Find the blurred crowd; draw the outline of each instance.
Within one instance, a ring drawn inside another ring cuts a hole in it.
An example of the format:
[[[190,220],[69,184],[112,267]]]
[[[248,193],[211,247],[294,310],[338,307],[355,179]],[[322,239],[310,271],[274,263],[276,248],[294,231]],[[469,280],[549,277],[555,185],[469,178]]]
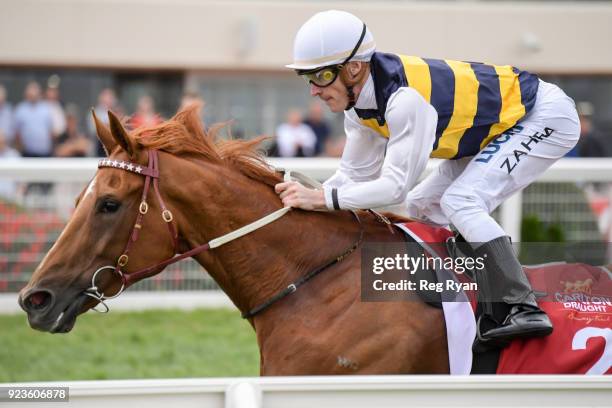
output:
[[[96,137],[95,127],[89,110],[70,102],[66,103],[61,99],[59,78],[50,77],[44,89],[35,81],[29,82],[25,87],[22,100],[13,106],[8,100],[6,88],[0,83],[0,159],[26,157],[42,158],[55,157],[90,157],[103,156],[105,152]],[[331,137],[331,124],[325,119],[322,105],[318,102],[313,102],[306,115],[298,108],[289,109],[285,122],[278,126],[268,151],[271,156],[292,157],[339,156],[342,150],[342,141]],[[96,105],[93,109],[100,120],[108,124],[107,110],[111,110],[126,120],[127,126],[131,129],[159,124],[164,119],[156,112],[154,100],[149,95],[144,95],[139,98],[134,112],[127,112],[119,102],[115,90],[106,87],[98,95]],[[202,99],[197,92],[185,91],[179,105],[179,109]]]
[[[13,106],[8,101],[6,88],[0,83],[0,159],[24,157],[74,157],[103,156],[104,152],[95,135],[95,128],[89,111],[72,103],[65,103],[61,100],[59,77],[51,76],[43,90],[37,82],[30,82],[25,87],[22,101]],[[297,107],[288,109],[285,121],[277,126],[272,144],[268,150],[270,156],[289,157],[340,156],[343,146],[343,138],[331,137],[332,128],[324,114],[324,109],[319,101],[313,101],[305,113]],[[132,128],[155,125],[161,122],[162,118],[155,110],[154,100],[148,95],[140,96],[134,112],[129,113],[120,105],[113,89],[105,88],[99,93],[94,111],[103,122],[108,122],[107,111],[112,110],[121,117],[128,115],[127,124]],[[588,102],[577,102],[581,125],[580,143],[566,156],[571,157],[612,157],[612,135],[601,133],[593,123],[594,106]],[[197,92],[185,92],[180,103],[180,108],[201,99]]]
[[[89,110],[83,112],[82,108],[72,103],[62,103],[60,96],[59,81],[54,81],[51,76],[44,91],[36,81],[29,82],[24,89],[23,100],[13,107],[7,100],[6,88],[0,83],[0,158],[31,157],[45,158],[50,157],[76,157],[103,156],[104,152],[95,135],[95,128]],[[129,126],[134,127],[159,124],[162,118],[155,113],[153,100],[145,95],[139,99],[136,111],[129,119]],[[107,111],[112,110],[121,116],[125,116],[125,111],[118,103],[114,90],[106,88],[99,93],[97,104],[94,109],[99,118],[108,123]]]

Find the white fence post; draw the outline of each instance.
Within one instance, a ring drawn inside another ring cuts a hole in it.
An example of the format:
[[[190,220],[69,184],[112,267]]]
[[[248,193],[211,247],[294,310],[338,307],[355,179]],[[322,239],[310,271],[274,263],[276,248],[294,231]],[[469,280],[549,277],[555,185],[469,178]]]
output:
[[[259,386],[252,382],[246,382],[239,382],[229,385],[226,391],[225,408],[262,408],[262,392]]]

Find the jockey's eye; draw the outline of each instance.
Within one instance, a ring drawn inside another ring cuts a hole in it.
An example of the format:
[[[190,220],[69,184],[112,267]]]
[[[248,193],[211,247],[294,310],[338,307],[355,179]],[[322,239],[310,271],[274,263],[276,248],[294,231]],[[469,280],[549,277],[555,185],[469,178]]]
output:
[[[114,199],[106,197],[107,198],[102,198],[99,202],[97,206],[97,212],[100,213],[112,213],[116,212],[119,208],[121,204],[120,202]]]

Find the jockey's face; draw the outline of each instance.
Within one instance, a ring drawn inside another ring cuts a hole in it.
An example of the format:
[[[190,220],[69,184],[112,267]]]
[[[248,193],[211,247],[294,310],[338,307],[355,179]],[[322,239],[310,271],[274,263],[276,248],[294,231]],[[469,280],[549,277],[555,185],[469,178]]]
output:
[[[342,112],[348,104],[349,100],[348,101],[347,89],[340,77],[338,76],[334,82],[330,85],[325,87],[320,87],[311,82],[310,87],[310,92],[311,96],[317,96],[327,105],[332,112]]]
[[[348,90],[345,81],[353,85],[353,91],[356,99],[358,98],[362,87],[367,78],[369,70],[369,64],[362,62],[351,61],[343,68],[330,85],[322,87],[317,85],[310,81],[310,92],[311,96],[317,96],[324,101],[332,112],[343,112],[349,104]]]

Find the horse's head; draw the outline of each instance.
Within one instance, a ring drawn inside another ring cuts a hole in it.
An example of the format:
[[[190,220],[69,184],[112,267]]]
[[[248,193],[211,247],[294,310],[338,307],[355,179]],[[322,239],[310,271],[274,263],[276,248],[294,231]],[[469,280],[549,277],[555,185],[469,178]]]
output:
[[[58,239],[36,270],[27,286],[20,292],[19,303],[27,313],[31,327],[42,331],[57,332],[67,332],[71,330],[78,315],[95,306],[101,298],[109,297],[120,292],[125,284],[121,270],[134,271],[156,264],[174,254],[175,239],[168,231],[167,225],[172,224],[171,213],[166,212],[162,218],[162,209],[151,179],[148,197],[142,198],[146,179],[142,174],[151,167],[147,149],[143,149],[126,131],[118,119],[109,111],[110,129],[100,122],[94,115],[98,136],[108,154],[91,182],[78,198],[74,213]],[[142,166],[143,172],[135,171],[137,166]]]
[[[28,314],[30,325],[36,329],[53,332],[68,332],[73,326],[77,316],[107,299],[121,293],[125,287],[160,271],[168,264],[188,256],[197,256],[197,260],[238,305],[247,304],[249,298],[258,296],[257,278],[248,273],[249,268],[260,270],[268,268],[265,258],[256,262],[247,254],[256,250],[260,241],[267,237],[269,246],[281,248],[286,239],[283,233],[288,228],[280,224],[268,227],[266,235],[259,230],[257,241],[242,240],[238,244],[225,246],[217,251],[210,251],[207,243],[232,231],[283,207],[272,187],[282,179],[266,162],[256,149],[263,137],[247,140],[216,140],[216,133],[224,124],[205,129],[199,117],[197,105],[190,105],[167,121],[153,127],[140,129],[128,134],[116,117],[109,112],[110,129],[94,117],[98,136],[109,155],[101,162],[94,178],[78,198],[74,213],[58,239],[36,270],[27,286],[20,292],[19,303]],[[242,205],[245,197],[257,197],[246,206]],[[282,259],[286,254],[277,250],[273,255]],[[173,206],[166,211],[164,199]],[[177,252],[182,255],[171,258]],[[238,279],[236,270],[241,271]]]

